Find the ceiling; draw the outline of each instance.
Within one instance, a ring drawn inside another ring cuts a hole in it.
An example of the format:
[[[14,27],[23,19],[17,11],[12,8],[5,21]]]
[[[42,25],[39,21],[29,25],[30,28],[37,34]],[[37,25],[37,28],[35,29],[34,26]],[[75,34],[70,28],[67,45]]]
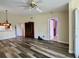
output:
[[[21,3],[26,3],[25,2],[25,0],[0,0],[0,10],[4,10],[3,11],[7,9],[8,11],[9,12],[13,14],[24,15],[32,15],[41,13],[37,11],[38,10],[33,9],[31,10],[27,8],[22,7],[18,7],[22,5]],[[68,9],[67,4],[68,6],[69,0],[40,0],[42,1],[38,3],[39,7],[43,12],[42,13],[43,13],[51,11],[64,11]],[[26,0],[26,1],[27,1],[28,0]],[[24,4],[24,5],[25,5],[26,4]]]

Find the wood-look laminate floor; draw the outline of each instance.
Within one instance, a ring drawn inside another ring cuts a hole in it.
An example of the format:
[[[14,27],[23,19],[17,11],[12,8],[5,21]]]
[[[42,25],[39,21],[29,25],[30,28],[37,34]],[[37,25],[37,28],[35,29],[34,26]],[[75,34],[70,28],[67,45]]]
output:
[[[32,39],[28,38],[18,37],[19,38],[14,38],[10,39],[0,40],[0,58],[73,58],[73,55],[69,54],[68,51],[68,45],[62,44],[60,43],[47,41],[41,40]]]

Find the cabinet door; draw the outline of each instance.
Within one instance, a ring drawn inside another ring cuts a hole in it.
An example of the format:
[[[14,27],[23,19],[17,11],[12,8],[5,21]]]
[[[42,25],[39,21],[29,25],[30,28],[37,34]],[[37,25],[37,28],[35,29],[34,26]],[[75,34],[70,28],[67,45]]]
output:
[[[79,10],[77,8],[75,11],[75,57],[79,57]]]

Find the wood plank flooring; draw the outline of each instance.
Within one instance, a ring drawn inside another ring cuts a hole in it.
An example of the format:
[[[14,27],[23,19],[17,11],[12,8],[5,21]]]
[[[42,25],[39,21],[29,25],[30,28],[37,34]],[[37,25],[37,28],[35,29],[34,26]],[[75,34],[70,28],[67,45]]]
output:
[[[62,44],[60,43],[47,41],[41,40],[32,39],[28,38],[18,37],[19,38],[14,38],[10,39],[0,40],[0,58],[73,58],[74,56],[68,53],[68,45]]]

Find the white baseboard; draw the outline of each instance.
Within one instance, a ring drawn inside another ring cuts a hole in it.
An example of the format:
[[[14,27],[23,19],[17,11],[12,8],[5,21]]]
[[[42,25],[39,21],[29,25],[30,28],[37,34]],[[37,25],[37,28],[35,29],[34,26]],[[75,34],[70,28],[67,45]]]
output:
[[[66,44],[69,44],[69,42],[60,41],[56,41],[58,42]]]
[[[60,43],[69,44],[69,42],[60,41],[56,40],[58,41],[55,40],[55,41]],[[48,39],[43,39],[46,40],[48,41]],[[37,39],[39,38],[34,37]],[[52,39],[52,41],[53,41],[53,40]]]
[[[75,52],[71,50],[70,51],[69,49],[69,53],[72,54]]]

